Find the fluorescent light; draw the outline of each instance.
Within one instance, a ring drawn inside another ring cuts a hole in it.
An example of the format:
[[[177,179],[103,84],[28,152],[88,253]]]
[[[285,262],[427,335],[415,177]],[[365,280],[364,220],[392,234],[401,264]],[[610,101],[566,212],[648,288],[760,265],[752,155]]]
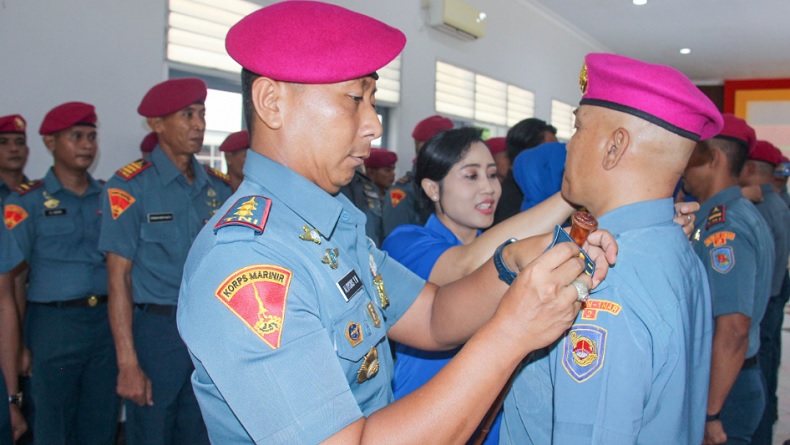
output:
[[[641,6],[647,4],[647,0],[632,0],[633,4],[639,6]]]
[[[689,48],[683,48],[679,50],[680,54],[686,55],[691,53],[691,49]]]

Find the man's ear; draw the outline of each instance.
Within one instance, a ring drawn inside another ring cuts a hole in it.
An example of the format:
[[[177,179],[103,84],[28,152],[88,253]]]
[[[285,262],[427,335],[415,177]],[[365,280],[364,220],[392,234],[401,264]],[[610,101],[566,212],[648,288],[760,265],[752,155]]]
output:
[[[439,200],[439,187],[438,183],[430,179],[423,178],[421,182],[421,186],[423,190],[431,201],[436,202]]]
[[[630,144],[630,134],[628,130],[619,126],[612,134],[606,151],[602,160],[602,167],[606,170],[610,170],[616,166],[617,166]]]
[[[150,118],[146,118],[146,122],[153,132],[159,134],[163,131],[162,128],[162,118],[160,117],[148,117]]]
[[[42,139],[45,146],[50,152],[54,152],[55,144],[55,135],[51,134],[47,135],[42,136]]]
[[[251,97],[257,117],[268,127],[276,130],[282,126],[281,100],[282,100],[286,86],[284,83],[265,77],[259,77],[253,82],[251,90]]]

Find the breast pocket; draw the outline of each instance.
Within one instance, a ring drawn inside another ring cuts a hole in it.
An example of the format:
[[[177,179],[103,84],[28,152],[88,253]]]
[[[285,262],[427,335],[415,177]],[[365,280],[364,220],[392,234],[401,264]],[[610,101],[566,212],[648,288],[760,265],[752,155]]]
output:
[[[42,218],[37,228],[39,238],[36,242],[38,253],[41,257],[65,260],[70,258],[81,239],[76,232],[76,225],[72,219],[67,216],[52,216]]]
[[[356,295],[354,307],[339,317],[333,322],[334,340],[337,349],[337,353],[348,375],[355,378],[365,356],[385,338],[386,332],[382,324],[380,313],[370,300],[364,295]]]
[[[180,238],[178,229],[174,221],[159,222],[150,222],[142,224],[141,231],[141,239],[146,242],[150,243],[165,244],[175,242],[177,242]]]

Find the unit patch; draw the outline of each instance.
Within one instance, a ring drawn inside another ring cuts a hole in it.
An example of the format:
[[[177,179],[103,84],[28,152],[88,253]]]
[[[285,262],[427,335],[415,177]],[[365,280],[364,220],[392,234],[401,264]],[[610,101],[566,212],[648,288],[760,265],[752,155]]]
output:
[[[622,308],[620,304],[605,300],[589,299],[582,305],[581,318],[585,320],[596,320],[599,312],[606,312],[615,316],[619,315]]]
[[[391,203],[392,207],[397,207],[398,204],[405,198],[406,194],[402,189],[399,189],[395,188],[397,189],[393,189],[390,191],[390,195]]]
[[[25,209],[17,205],[10,204],[5,206],[4,211],[4,218],[5,224],[8,229],[12,229],[25,220],[29,216]]]
[[[256,234],[263,233],[271,205],[271,200],[262,196],[247,196],[239,199],[214,226],[215,233],[223,227],[232,225],[247,227],[254,229]]]
[[[711,209],[708,215],[705,228],[706,230],[715,224],[724,223],[725,221],[726,208],[724,204],[719,206],[716,206]]]
[[[727,231],[721,231],[713,234],[706,238],[704,242],[705,246],[710,246],[711,244],[715,247],[726,245],[728,241],[731,241],[735,239],[735,233]]]
[[[152,165],[151,163],[143,159],[139,159],[128,164],[120,169],[116,171],[116,175],[123,179],[127,181],[131,179]]]
[[[112,216],[113,220],[117,219],[118,217],[136,201],[132,195],[123,190],[115,188],[110,188],[108,191],[108,196],[111,208]]]
[[[573,326],[563,340],[562,355],[562,364],[569,376],[580,383],[589,379],[602,368],[605,359],[606,343],[608,332],[603,328],[593,325],[578,324]]]
[[[274,349],[279,348],[284,324],[286,305],[292,273],[289,269],[273,265],[257,265],[241,269],[231,274],[215,291],[215,296],[221,301],[257,335],[268,345]]]
[[[715,248],[710,252],[712,268],[720,273],[725,274],[729,272],[733,268],[735,261],[734,252],[731,246],[724,246]]]
[[[361,324],[354,322],[348,322],[346,330],[345,335],[352,347],[356,347],[358,345],[363,341],[364,337],[361,328]]]

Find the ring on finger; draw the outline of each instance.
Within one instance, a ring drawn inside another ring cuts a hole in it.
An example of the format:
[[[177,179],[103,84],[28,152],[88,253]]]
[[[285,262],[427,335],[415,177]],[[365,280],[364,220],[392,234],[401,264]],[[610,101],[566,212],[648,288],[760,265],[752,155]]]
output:
[[[687,219],[687,223],[691,223],[692,219],[692,217],[689,213],[687,216],[686,214]]]
[[[570,283],[576,288],[577,294],[577,302],[584,302],[588,300],[589,296],[589,290],[586,284],[579,280],[575,279]]]

